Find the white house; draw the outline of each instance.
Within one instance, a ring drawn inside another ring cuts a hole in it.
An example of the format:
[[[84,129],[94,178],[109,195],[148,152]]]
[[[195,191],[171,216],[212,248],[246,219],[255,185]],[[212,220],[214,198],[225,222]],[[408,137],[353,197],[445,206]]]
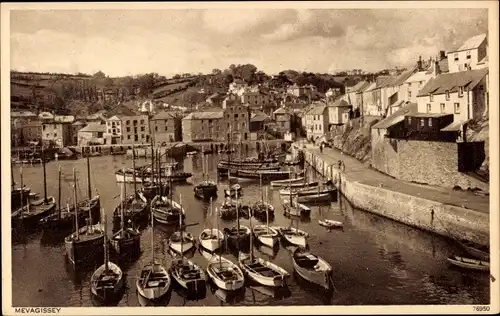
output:
[[[472,37],[468,39],[457,49],[448,52],[448,64],[449,72],[459,72],[469,70],[473,70],[483,68],[486,66],[483,61],[487,56],[488,43],[486,34],[481,34]]]

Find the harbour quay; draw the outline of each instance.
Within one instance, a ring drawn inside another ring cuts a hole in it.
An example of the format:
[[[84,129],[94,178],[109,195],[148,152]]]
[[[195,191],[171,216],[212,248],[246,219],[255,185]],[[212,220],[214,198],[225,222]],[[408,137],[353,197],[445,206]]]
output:
[[[293,156],[303,155],[305,161],[320,174],[335,181],[339,187],[341,193],[354,207],[433,233],[456,240],[466,240],[482,245],[489,245],[489,195],[477,195],[472,192],[455,190],[415,184],[393,178],[377,171],[359,161],[332,148],[325,148],[321,151],[318,147],[311,144],[293,143],[292,148]]]

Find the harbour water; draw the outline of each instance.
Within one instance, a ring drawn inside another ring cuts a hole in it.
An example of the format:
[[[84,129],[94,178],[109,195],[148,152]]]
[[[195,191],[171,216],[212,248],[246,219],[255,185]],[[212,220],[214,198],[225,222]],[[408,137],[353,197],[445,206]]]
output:
[[[324,257],[333,267],[334,292],[325,293],[296,276],[292,276],[289,287],[289,292],[277,294],[264,288],[248,287],[238,297],[226,297],[219,292],[208,291],[205,298],[198,300],[189,300],[181,292],[173,291],[168,302],[168,306],[275,305],[366,305],[421,304],[489,304],[489,274],[459,270],[448,265],[446,258],[461,251],[453,243],[440,237],[353,208],[343,199],[341,208],[338,203],[320,207],[314,206],[309,220],[298,222],[299,227],[310,233],[309,246],[312,252]],[[14,307],[29,306],[65,306],[80,307],[93,306],[89,288],[89,282],[92,271],[73,271],[66,259],[63,241],[47,240],[42,232],[35,232],[21,241],[12,242],[12,294]],[[115,180],[114,171],[123,167],[131,167],[132,161],[121,156],[102,156],[91,158],[92,187],[101,195],[101,205],[110,220],[119,199],[120,187]],[[186,171],[194,174],[188,183],[175,186],[173,195],[178,198],[180,193],[187,213],[187,223],[199,223],[186,229],[197,237],[207,224],[206,216],[209,204],[194,198],[193,186],[202,179],[201,156],[197,155],[180,161],[180,166]],[[57,171],[59,165],[63,170],[62,193],[62,204],[72,203],[72,168],[76,168],[79,181],[78,186],[78,196],[87,196],[87,177],[86,160],[51,162],[46,165],[48,194],[57,197],[58,188]],[[138,260],[122,268],[127,275],[127,288],[118,306],[140,306],[135,287],[135,277],[141,266],[151,258],[151,227],[146,227],[141,231],[142,254]],[[281,245],[277,253],[263,247],[255,248],[255,254],[278,264],[294,275],[290,252]],[[168,268],[171,258],[166,249],[170,231],[156,224],[155,231],[155,257],[163,261]],[[39,165],[23,167],[24,183],[43,196],[43,168]],[[253,203],[260,198],[259,181],[240,180],[243,190],[242,203]],[[269,188],[269,198],[276,207],[275,218],[271,225],[298,225],[283,216],[278,190]],[[318,220],[325,218],[344,222],[344,229],[329,231],[318,225]],[[208,155],[209,178],[215,180],[218,155]],[[219,180],[219,197],[214,202],[214,208],[222,203],[225,180]],[[206,260],[196,251],[192,260],[206,268]],[[14,180],[19,183],[19,165],[14,168]],[[220,221],[221,229],[234,224]],[[248,220],[242,219],[241,223],[248,226]],[[136,164],[143,164],[147,162],[141,159]],[[130,193],[133,186],[129,184],[127,189]]]

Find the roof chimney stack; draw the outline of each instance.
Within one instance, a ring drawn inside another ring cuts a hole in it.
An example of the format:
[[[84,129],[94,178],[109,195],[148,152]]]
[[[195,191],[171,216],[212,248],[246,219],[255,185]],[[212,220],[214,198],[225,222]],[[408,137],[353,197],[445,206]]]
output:
[[[422,70],[422,56],[419,56],[419,60],[417,62],[417,70],[420,71]]]
[[[438,60],[434,60],[432,64],[432,74],[433,78],[436,78],[440,73],[439,61]]]
[[[445,51],[440,51],[440,60],[442,60],[446,58],[446,56]]]

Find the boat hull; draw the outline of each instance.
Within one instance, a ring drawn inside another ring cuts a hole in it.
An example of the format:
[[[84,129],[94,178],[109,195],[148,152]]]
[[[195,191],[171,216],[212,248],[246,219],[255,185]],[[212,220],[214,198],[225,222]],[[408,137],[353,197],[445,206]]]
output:
[[[98,276],[104,269],[104,265],[98,268],[94,273],[91,278],[91,293],[99,300],[104,302],[108,301],[115,300],[120,296],[124,287],[124,278],[120,268],[115,264],[111,262],[107,262],[110,269],[115,270],[120,272],[117,279],[114,283],[104,287],[100,287],[96,286],[95,281]]]
[[[74,207],[67,210],[61,210],[61,213],[69,212],[69,214],[64,214],[60,219],[58,214],[54,213],[46,217],[41,219],[39,223],[43,230],[64,231],[70,230],[74,227],[75,223],[75,212]],[[100,220],[100,198],[98,197],[91,200],[90,210],[92,214],[92,225],[97,224]],[[78,217],[78,223],[86,223],[86,221],[89,217],[88,210],[81,207],[88,204],[85,202],[81,202],[79,206]]]
[[[308,269],[299,265],[296,261],[295,256],[297,252],[300,248],[294,252],[292,259],[295,272],[301,277],[306,280],[310,282],[318,285],[328,290],[332,290],[331,273],[331,266],[328,270],[322,271],[317,271],[312,269]],[[324,265],[329,266],[323,259],[319,258],[320,262]]]
[[[104,241],[104,235],[97,235],[97,233],[95,238],[84,240],[75,240],[67,237],[65,240],[65,247],[67,256],[70,262],[74,265],[86,264],[89,263],[94,262],[98,259],[102,258],[104,254],[104,249],[103,245]]]
[[[206,290],[206,277],[205,273],[202,268],[192,262],[193,261],[186,260],[189,266],[193,268],[193,270],[190,270],[187,274],[174,266],[170,269],[170,273],[178,285],[192,293],[197,293]]]
[[[458,267],[468,269],[482,271],[488,271],[490,270],[490,266],[488,262],[487,262],[455,256],[456,257],[453,257],[447,258],[448,262]]]
[[[194,188],[194,192],[196,197],[204,200],[208,200],[211,198],[216,198],[217,196],[217,186],[215,185],[211,185],[207,186],[197,186]]]
[[[223,233],[216,229],[208,229],[203,231],[200,235],[199,240],[201,247],[211,252],[212,252],[218,249],[223,245],[225,241],[225,237]],[[218,239],[213,237],[211,238],[203,239],[202,237],[204,233],[211,234],[209,235],[215,236],[219,235]]]
[[[178,183],[181,182],[186,182],[188,178],[189,178],[193,175],[189,173],[182,173],[180,174],[176,174],[168,176],[165,176],[165,177],[161,179],[169,183],[169,181]],[[116,182],[119,183],[134,183],[134,178],[132,174],[127,174],[115,173]],[[138,183],[152,182],[153,179],[150,177],[135,176],[135,182]]]
[[[13,214],[11,218],[12,222],[12,227],[22,227],[26,229],[34,229],[39,226],[40,220],[45,217],[50,215],[55,211],[56,207],[55,199],[52,197],[47,197],[48,203],[44,203],[37,205],[30,206],[30,211],[28,212],[24,206],[22,213],[19,209]]]
[[[228,260],[224,258],[220,259],[221,263],[226,267],[228,267],[236,273],[239,277],[234,280],[223,280],[218,276],[217,271],[219,265],[218,256],[217,256],[208,264],[207,268],[207,272],[209,276],[212,280],[215,285],[219,288],[228,291],[235,291],[241,289],[244,285],[244,278],[242,270],[235,264]]]
[[[139,233],[131,237],[127,238],[115,238],[116,234],[112,239],[111,237],[110,243],[115,252],[121,257],[124,258],[128,257],[129,258],[135,258],[139,256],[141,252],[140,237]]]

